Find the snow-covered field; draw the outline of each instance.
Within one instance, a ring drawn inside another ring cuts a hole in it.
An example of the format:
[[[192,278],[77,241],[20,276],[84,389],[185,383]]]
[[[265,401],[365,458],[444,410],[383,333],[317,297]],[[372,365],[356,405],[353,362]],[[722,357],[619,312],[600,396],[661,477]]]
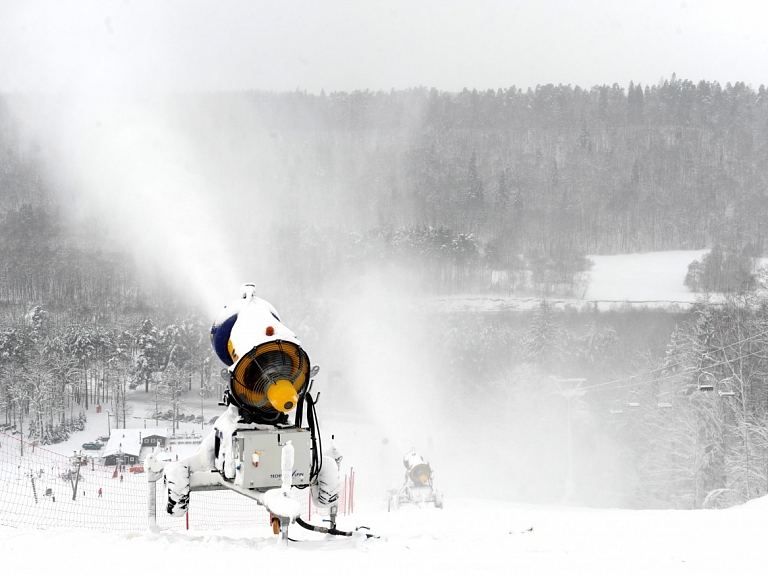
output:
[[[692,293],[683,283],[689,265],[693,260],[700,260],[709,250],[698,250],[694,251],[675,251],[607,256],[587,256],[595,263],[590,272],[590,282],[584,299],[595,301],[671,302],[693,302],[699,294]]]
[[[594,264],[589,273],[588,286],[583,298],[549,298],[553,307],[581,309],[597,307],[602,310],[629,305],[648,307],[684,307],[696,301],[702,294],[692,292],[683,284],[689,263],[700,259],[710,250],[686,250],[605,256],[587,255]],[[533,309],[539,305],[540,298],[508,296],[495,294],[486,296],[462,295],[435,298],[427,304],[440,309],[452,309],[458,311],[523,311]]]

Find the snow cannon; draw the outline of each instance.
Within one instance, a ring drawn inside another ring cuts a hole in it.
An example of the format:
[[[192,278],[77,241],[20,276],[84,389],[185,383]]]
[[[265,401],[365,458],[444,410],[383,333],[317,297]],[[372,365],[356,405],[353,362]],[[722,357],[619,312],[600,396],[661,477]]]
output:
[[[422,456],[411,450],[403,459],[403,463],[407,471],[407,475],[414,485],[428,485],[431,479],[432,471],[428,462],[426,462]]]
[[[256,297],[254,284],[244,284],[241,289],[241,297],[224,308],[212,325],[210,336],[215,353],[228,368],[222,371],[222,376],[229,384],[223,399],[224,406],[232,404],[248,415],[251,422],[268,424],[283,423],[287,420],[288,414],[296,408],[307,391],[311,369],[310,360],[293,331],[282,324],[275,308],[263,299]]]
[[[399,489],[395,488],[388,492],[388,510],[397,510],[404,502],[422,506],[428,503],[433,503],[436,508],[443,508],[443,494],[435,488],[433,482],[433,472],[428,462],[413,449],[404,456],[403,461],[406,470],[404,483]]]
[[[296,524],[305,529],[333,535],[352,536],[355,532],[341,531],[335,528],[340,489],[339,466],[342,457],[333,443],[330,451],[323,452],[316,410],[316,397],[310,392],[319,367],[310,367],[310,361],[295,334],[282,323],[274,306],[256,296],[254,284],[243,284],[237,300],[226,306],[213,323],[210,336],[215,353],[226,366],[221,375],[228,383],[222,403],[228,407],[215,421],[211,432],[191,455],[176,461],[167,462],[154,455],[146,457],[150,488],[149,501],[150,522],[154,518],[155,486],[161,477],[166,493],[166,510],[172,516],[182,516],[189,510],[191,492],[228,489],[255,501],[269,511],[274,532],[288,540],[288,526]],[[300,517],[302,506],[292,495],[294,489],[310,489],[313,505],[327,511],[329,527],[310,524]]]

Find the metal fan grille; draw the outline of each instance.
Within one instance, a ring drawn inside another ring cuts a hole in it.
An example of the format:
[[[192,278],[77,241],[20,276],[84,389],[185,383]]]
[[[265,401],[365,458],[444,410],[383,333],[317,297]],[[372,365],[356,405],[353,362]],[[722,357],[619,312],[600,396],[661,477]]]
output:
[[[291,342],[276,340],[257,346],[240,359],[232,374],[231,386],[233,394],[241,406],[271,413],[276,411],[267,398],[267,389],[278,380],[289,380],[300,397],[303,392],[310,367],[308,355],[297,345]]]
[[[428,483],[431,477],[431,471],[430,466],[426,463],[420,463],[413,467],[409,472],[409,476],[415,484],[424,484]],[[421,478],[425,478],[424,482]]]

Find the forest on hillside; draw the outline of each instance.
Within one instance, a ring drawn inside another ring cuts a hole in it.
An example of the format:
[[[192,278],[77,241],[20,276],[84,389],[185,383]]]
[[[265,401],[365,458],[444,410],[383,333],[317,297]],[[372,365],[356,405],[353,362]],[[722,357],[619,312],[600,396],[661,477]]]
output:
[[[398,258],[427,264],[420,280],[424,288],[442,292],[496,289],[544,295],[583,291],[579,275],[590,267],[584,254],[605,254],[721,246],[725,251],[750,257],[767,254],[765,223],[768,209],[768,110],[766,88],[673,78],[652,85],[576,87],[551,85],[453,93],[424,88],[386,92],[357,91],[326,94],[243,92],[164,96],[168,124],[195,144],[210,165],[206,167],[223,186],[232,181],[232,167],[247,166],[244,177],[268,178],[268,192],[277,209],[275,250],[288,243],[306,258],[288,258],[285,278],[307,265],[321,282],[339,268]],[[46,179],[45,153],[36,142],[22,141],[7,106],[0,105],[0,210],[5,220],[16,218],[23,205],[46,206],[48,219],[55,213],[56,183]],[[81,238],[99,236],[94,222],[81,222]],[[82,250],[83,242],[69,236],[66,243]],[[312,215],[334,213],[332,221]],[[23,96],[5,96],[14,103]]]
[[[622,476],[623,505],[692,507],[735,503],[768,492],[768,420],[764,349],[768,310],[758,296],[753,257],[768,255],[765,226],[768,205],[768,93],[740,84],[672,79],[648,86],[544,86],[449,93],[434,89],[320,94],[251,92],[163,95],[166,119],[207,161],[187,169],[209,171],[224,186],[238,178],[267,175],[275,214],[265,246],[250,257],[270,269],[270,287],[290,302],[290,313],[311,347],[322,352],[331,309],[312,298],[337,279],[380,269],[405,278],[413,292],[432,294],[497,292],[541,298],[535,312],[492,316],[441,314],[428,318],[439,352],[432,374],[452,390],[438,399],[442,410],[472,412],[461,400],[488,385],[506,407],[499,425],[512,436],[522,432],[516,421],[558,429],[564,418],[549,419],[543,408],[562,409],[562,399],[544,392],[552,374],[578,375],[599,386],[578,401],[582,416],[575,431],[583,440],[584,460],[601,461]],[[113,245],[103,223],[73,211],[67,199],[77,192],[55,179],[45,144],[22,136],[11,109],[26,97],[17,94],[0,97],[0,413],[6,425],[23,425],[30,440],[55,443],[80,425],[80,412],[91,404],[108,405],[125,421],[130,393],[151,394],[159,408],[179,412],[189,392],[219,393],[207,334],[209,322],[163,276],[150,274],[124,246]],[[584,295],[590,263],[586,255],[713,247],[682,279],[692,290],[732,292],[726,303],[704,300],[691,312],[636,310],[600,312],[554,311],[547,297]],[[581,467],[580,484],[587,498],[612,488],[594,468]],[[699,382],[712,380],[712,394],[700,389]]]
[[[224,94],[186,103],[188,112],[196,111],[208,122],[189,127],[190,131],[209,132],[217,124],[236,123],[230,110],[237,110],[237,127],[231,135],[237,142],[271,141],[261,165],[275,175],[275,192],[289,201],[298,195],[310,202],[326,199],[348,206],[350,227],[357,230],[379,226],[445,226],[458,232],[474,234],[479,242],[494,246],[500,261],[509,263],[519,253],[556,257],[564,251],[598,254],[708,247],[716,243],[764,254],[768,105],[764,86],[755,91],[741,83],[693,82],[673,78],[652,86],[596,86],[590,89],[558,85],[449,93],[421,88],[407,91],[320,94]]]

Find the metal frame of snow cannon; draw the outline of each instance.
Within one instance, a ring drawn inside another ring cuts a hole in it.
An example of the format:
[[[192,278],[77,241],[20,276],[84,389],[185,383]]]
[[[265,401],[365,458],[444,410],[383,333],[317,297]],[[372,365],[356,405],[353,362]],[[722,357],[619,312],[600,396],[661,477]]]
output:
[[[300,395],[294,424],[289,423],[285,415],[273,424],[246,423],[222,429],[214,428],[214,470],[190,473],[190,492],[229,489],[256,501],[271,513],[274,533],[286,540],[288,526],[298,519],[298,513],[288,515],[280,514],[266,499],[270,491],[277,490],[283,485],[282,452],[289,443],[293,450],[290,486],[302,489],[309,487],[318,479],[322,458],[321,447],[314,406],[314,401],[310,394],[313,381],[319,370],[319,366],[313,366],[308,375],[309,381]],[[233,404],[246,419],[260,416],[251,407],[235,400],[232,389],[234,374],[225,368],[220,375],[230,381],[221,405]],[[333,529],[336,525],[337,507],[333,505],[330,509],[330,521]],[[307,417],[308,427],[302,427],[304,407],[313,415]]]
[[[433,503],[436,508],[442,509],[443,505],[442,493],[435,489],[433,479],[433,471],[428,462],[413,450],[404,457],[403,462],[406,468],[404,484],[397,490],[388,492],[388,511],[399,509],[400,503],[411,503],[417,505],[428,503]],[[418,474],[426,472],[426,479],[421,479]]]
[[[255,489],[247,489],[227,480],[215,469],[208,472],[196,472],[190,474],[190,493],[212,491],[228,489],[255,501],[269,511],[269,507],[265,499],[267,492]],[[292,517],[277,515],[270,511],[273,518],[273,528],[275,534],[280,534],[283,539],[287,538],[287,528],[297,517]],[[150,500],[150,525],[156,525],[156,509],[151,503],[155,496],[151,489]],[[158,479],[162,479],[162,473],[160,473]],[[148,475],[149,482],[154,481]]]
[[[294,465],[291,471],[291,486],[300,489],[311,487],[318,479],[322,465],[322,445],[314,406],[316,400],[309,394],[320,366],[313,366],[309,373],[309,381],[304,391],[299,397],[294,424],[279,423],[266,429],[254,429],[248,424],[228,430],[216,430],[216,442],[214,448],[215,469],[211,472],[217,472],[217,483],[212,489],[227,488],[256,501],[271,512],[274,533],[286,540],[288,526],[295,521],[306,529],[319,530],[301,520],[297,515],[293,517],[280,515],[264,499],[268,491],[279,488],[282,483],[281,459],[276,454],[276,448],[290,443],[294,450]],[[330,533],[338,535],[352,535],[336,529],[338,506],[334,505],[329,508]],[[234,477],[227,473],[226,455],[224,451],[228,446],[234,459]],[[203,474],[200,485],[194,485],[190,477],[190,492],[210,489]],[[305,407],[307,414],[308,427],[303,427]],[[232,396],[226,393],[223,403],[228,404]],[[222,375],[233,376],[228,370],[223,370]],[[243,410],[244,406],[238,405],[239,410]]]
[[[257,479],[251,480],[252,475],[245,472],[237,474],[235,480],[228,480],[222,471],[216,469],[190,474],[190,492],[229,489],[253,500],[270,511],[273,532],[284,540],[288,539],[288,526],[294,522],[304,529],[330,535],[350,537],[370,528],[360,525],[353,531],[345,531],[337,529],[336,522],[338,507],[334,505],[330,507],[330,527],[313,525],[303,520],[299,514],[298,501],[295,513],[291,516],[280,515],[274,511],[273,502],[279,487],[269,487],[281,481],[285,468],[281,466],[281,474],[268,474],[265,485],[256,486]],[[303,440],[298,441],[298,446],[311,444],[311,451],[319,454],[320,442],[315,443],[314,401],[309,394],[312,385],[311,381],[307,391],[307,409],[309,424],[308,428],[301,427],[300,411],[297,415],[296,425],[267,430],[237,429],[231,445],[236,446],[235,452],[239,452],[237,459],[244,471],[248,466],[247,453],[251,453],[250,465],[268,463],[269,459],[264,460],[260,454],[257,461],[252,457],[255,452],[252,448],[266,439],[267,443],[274,439],[283,450],[288,443],[292,446],[297,439],[303,436]],[[315,475],[302,473],[299,470],[310,465],[303,456],[304,461],[292,467],[291,478],[292,486],[300,489],[311,487],[319,474],[319,467]],[[155,493],[154,484],[163,475],[149,472],[147,476],[153,487],[150,494],[150,525],[156,527]],[[370,533],[363,533],[366,538],[378,538],[378,536]],[[310,483],[301,483],[301,477],[310,477]],[[314,368],[313,377],[319,368]]]
[[[282,464],[284,460],[283,452],[287,444],[293,448],[290,486],[302,489],[312,486],[319,474],[320,456],[321,445],[314,415],[307,418],[311,424],[307,428],[301,427],[302,417],[297,413],[297,424],[280,426],[260,425],[261,429],[254,429],[254,424],[245,424],[224,429],[214,428],[214,468],[189,473],[189,493],[228,489],[255,501],[271,513],[274,533],[287,540],[288,525],[295,522],[306,529],[347,536],[354,534],[336,530],[337,506],[330,506],[330,529],[316,527],[301,520],[297,501],[295,512],[288,515],[280,514],[272,503],[276,493],[284,485]],[[163,478],[163,471],[161,466],[154,470],[147,468],[149,515],[150,529],[155,530],[157,525],[156,496],[156,483]],[[309,394],[312,384],[311,380],[302,406],[314,412],[314,401]],[[319,368],[315,367],[312,371],[313,377]]]

